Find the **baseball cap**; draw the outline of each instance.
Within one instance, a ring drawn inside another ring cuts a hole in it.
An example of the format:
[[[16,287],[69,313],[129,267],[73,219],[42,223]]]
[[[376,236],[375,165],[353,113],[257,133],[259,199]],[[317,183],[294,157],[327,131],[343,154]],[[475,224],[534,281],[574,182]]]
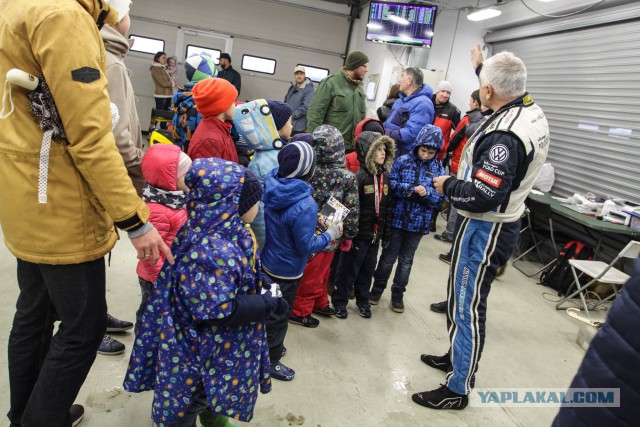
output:
[[[299,65],[294,68],[294,75],[297,72],[301,72],[306,73],[304,66]]]

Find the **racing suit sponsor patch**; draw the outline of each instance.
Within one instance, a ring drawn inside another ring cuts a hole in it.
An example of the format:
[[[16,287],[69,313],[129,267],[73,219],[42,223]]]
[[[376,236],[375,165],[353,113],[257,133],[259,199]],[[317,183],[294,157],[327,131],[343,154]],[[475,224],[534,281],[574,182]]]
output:
[[[509,149],[503,144],[496,144],[491,148],[490,153],[490,159],[492,163],[498,164],[502,164],[506,162],[509,158]]]
[[[502,179],[482,169],[478,169],[478,170],[475,176],[477,178],[485,183],[490,185],[498,189],[502,181]]]

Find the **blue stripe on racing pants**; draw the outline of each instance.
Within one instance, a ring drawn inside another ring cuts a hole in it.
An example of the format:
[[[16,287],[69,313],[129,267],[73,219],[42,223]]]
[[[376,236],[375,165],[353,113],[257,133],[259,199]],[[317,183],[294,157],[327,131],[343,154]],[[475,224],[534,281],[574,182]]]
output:
[[[484,344],[487,300],[497,269],[508,261],[517,241],[520,229],[520,221],[509,223],[495,223],[466,218],[462,218],[459,222],[458,232],[455,237],[452,249],[452,259],[448,287],[447,322],[451,346],[451,357],[453,370],[447,374],[447,388],[459,394],[469,394],[473,387],[474,377]]]

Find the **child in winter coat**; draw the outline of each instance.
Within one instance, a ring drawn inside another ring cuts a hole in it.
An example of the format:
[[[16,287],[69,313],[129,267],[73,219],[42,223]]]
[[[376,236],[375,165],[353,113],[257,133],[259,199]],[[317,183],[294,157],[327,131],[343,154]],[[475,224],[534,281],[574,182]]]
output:
[[[198,111],[202,114],[203,118],[193,135],[187,153],[193,159],[214,157],[238,163],[238,154],[230,132],[232,126],[231,121],[235,114],[235,101],[238,95],[236,88],[229,82],[221,78],[207,78],[197,83],[193,88],[193,97]]]
[[[266,274],[265,280],[278,282],[284,299],[292,306],[309,255],[320,251],[342,234],[342,224],[332,224],[323,234],[316,234],[318,208],[312,196],[312,188],[307,181],[314,175],[315,163],[315,154],[313,148],[305,142],[298,141],[287,144],[278,154],[279,166],[268,173],[265,179],[265,193],[263,198],[266,232],[265,246],[261,253],[263,270]],[[267,333],[271,365],[271,377],[279,380],[290,381],[295,377],[295,371],[279,362],[285,352],[284,341],[287,332],[289,312],[282,315],[272,315],[267,321]]]
[[[376,132],[384,134],[385,130],[382,122],[373,118],[366,118],[357,124],[354,133],[354,145],[357,145],[359,135],[364,131]],[[359,159],[358,150],[356,146],[356,150],[346,155],[346,168],[355,174],[361,166]]]
[[[371,318],[369,289],[376,265],[379,245],[380,241],[387,242],[391,234],[392,199],[389,193],[389,181],[388,176],[394,160],[395,144],[392,139],[377,132],[364,131],[358,136],[356,149],[361,167],[355,174],[358,188],[359,202],[358,235],[354,238],[351,250],[342,254],[336,277],[336,287],[332,295],[332,301],[337,317],[343,319],[348,316],[347,307],[348,299],[355,287],[356,306],[360,315],[365,318]]]
[[[251,171],[231,162],[213,158],[195,160],[185,178],[186,185],[191,189],[187,197],[188,220],[178,234],[171,249],[176,258],[175,265],[164,264],[156,282],[151,298],[136,329],[136,338],[124,384],[126,390],[134,393],[155,389],[152,410],[152,420],[162,426],[194,426],[198,414],[208,409],[214,413],[246,422],[251,421],[259,387],[264,394],[270,391],[268,351],[264,320],[270,313],[287,313],[287,303],[263,288],[260,269],[250,228],[243,222],[250,223],[255,215],[263,189]]]
[[[394,263],[398,260],[392,287],[392,310],[399,313],[404,312],[403,296],[407,286],[414,256],[422,236],[429,233],[432,210],[442,202],[443,196],[439,195],[433,186],[433,179],[446,173],[435,157],[442,147],[442,131],[436,126],[427,123],[420,131],[413,143],[411,152],[398,158],[393,165],[389,178],[391,190],[394,201],[391,235],[384,246],[383,251],[374,274],[374,282],[371,291],[370,303],[376,305],[387,285]]]
[[[249,167],[264,185],[265,178],[270,171],[278,167],[278,162],[277,158],[280,150],[274,147],[271,141],[261,141],[262,146],[256,149],[255,153],[248,167]],[[285,144],[288,142],[292,131],[292,117],[293,111],[289,105],[280,101],[267,100],[270,112],[272,116],[279,135]],[[252,224],[252,229],[254,232],[260,248],[264,248],[265,238],[264,203],[260,202],[258,214]]]
[[[177,89],[173,96],[173,109],[175,113],[172,123],[173,125],[173,131],[174,143],[182,147],[184,152],[188,152],[189,145],[192,137],[197,127],[202,119],[202,115],[195,106],[195,102],[193,98],[193,88],[197,83],[206,78],[217,76],[217,69],[211,57],[204,52],[199,54],[194,54],[188,57],[186,61],[185,68],[186,77],[188,81],[183,87]]]
[[[167,245],[170,247],[176,235],[186,220],[187,213],[185,204],[188,191],[184,178],[191,165],[191,160],[177,145],[155,144],[148,149],[142,160],[142,172],[147,183],[143,189],[142,197],[151,211],[149,219],[154,225]],[[137,271],[142,296],[140,305],[136,313],[136,323],[139,323],[143,312],[149,301],[153,287],[164,261],[165,255],[161,254],[157,264],[151,264],[149,260],[143,259],[138,262]]]
[[[313,191],[313,197],[320,210],[332,196],[351,211],[344,220],[344,233],[342,241],[334,240],[321,252],[317,254],[307,263],[288,322],[312,328],[318,326],[319,320],[311,316],[312,312],[327,316],[335,314],[334,310],[330,307],[326,289],[332,260],[339,245],[342,251],[349,251],[352,244],[351,240],[358,234],[358,224],[359,206],[357,185],[354,174],[345,169],[345,149],[343,136],[337,128],[329,125],[320,125],[313,132],[314,147],[318,164],[316,172],[310,181]]]

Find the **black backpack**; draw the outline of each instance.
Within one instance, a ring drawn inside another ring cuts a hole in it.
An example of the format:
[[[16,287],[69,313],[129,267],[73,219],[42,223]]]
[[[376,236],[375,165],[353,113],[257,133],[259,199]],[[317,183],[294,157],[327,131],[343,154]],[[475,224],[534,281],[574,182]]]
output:
[[[572,240],[567,243],[559,254],[558,258],[548,267],[543,271],[540,277],[540,284],[548,286],[556,290],[559,296],[565,296],[574,280],[570,267],[569,260],[573,259],[580,260],[591,260],[593,255],[593,251],[583,243],[575,240]]]

